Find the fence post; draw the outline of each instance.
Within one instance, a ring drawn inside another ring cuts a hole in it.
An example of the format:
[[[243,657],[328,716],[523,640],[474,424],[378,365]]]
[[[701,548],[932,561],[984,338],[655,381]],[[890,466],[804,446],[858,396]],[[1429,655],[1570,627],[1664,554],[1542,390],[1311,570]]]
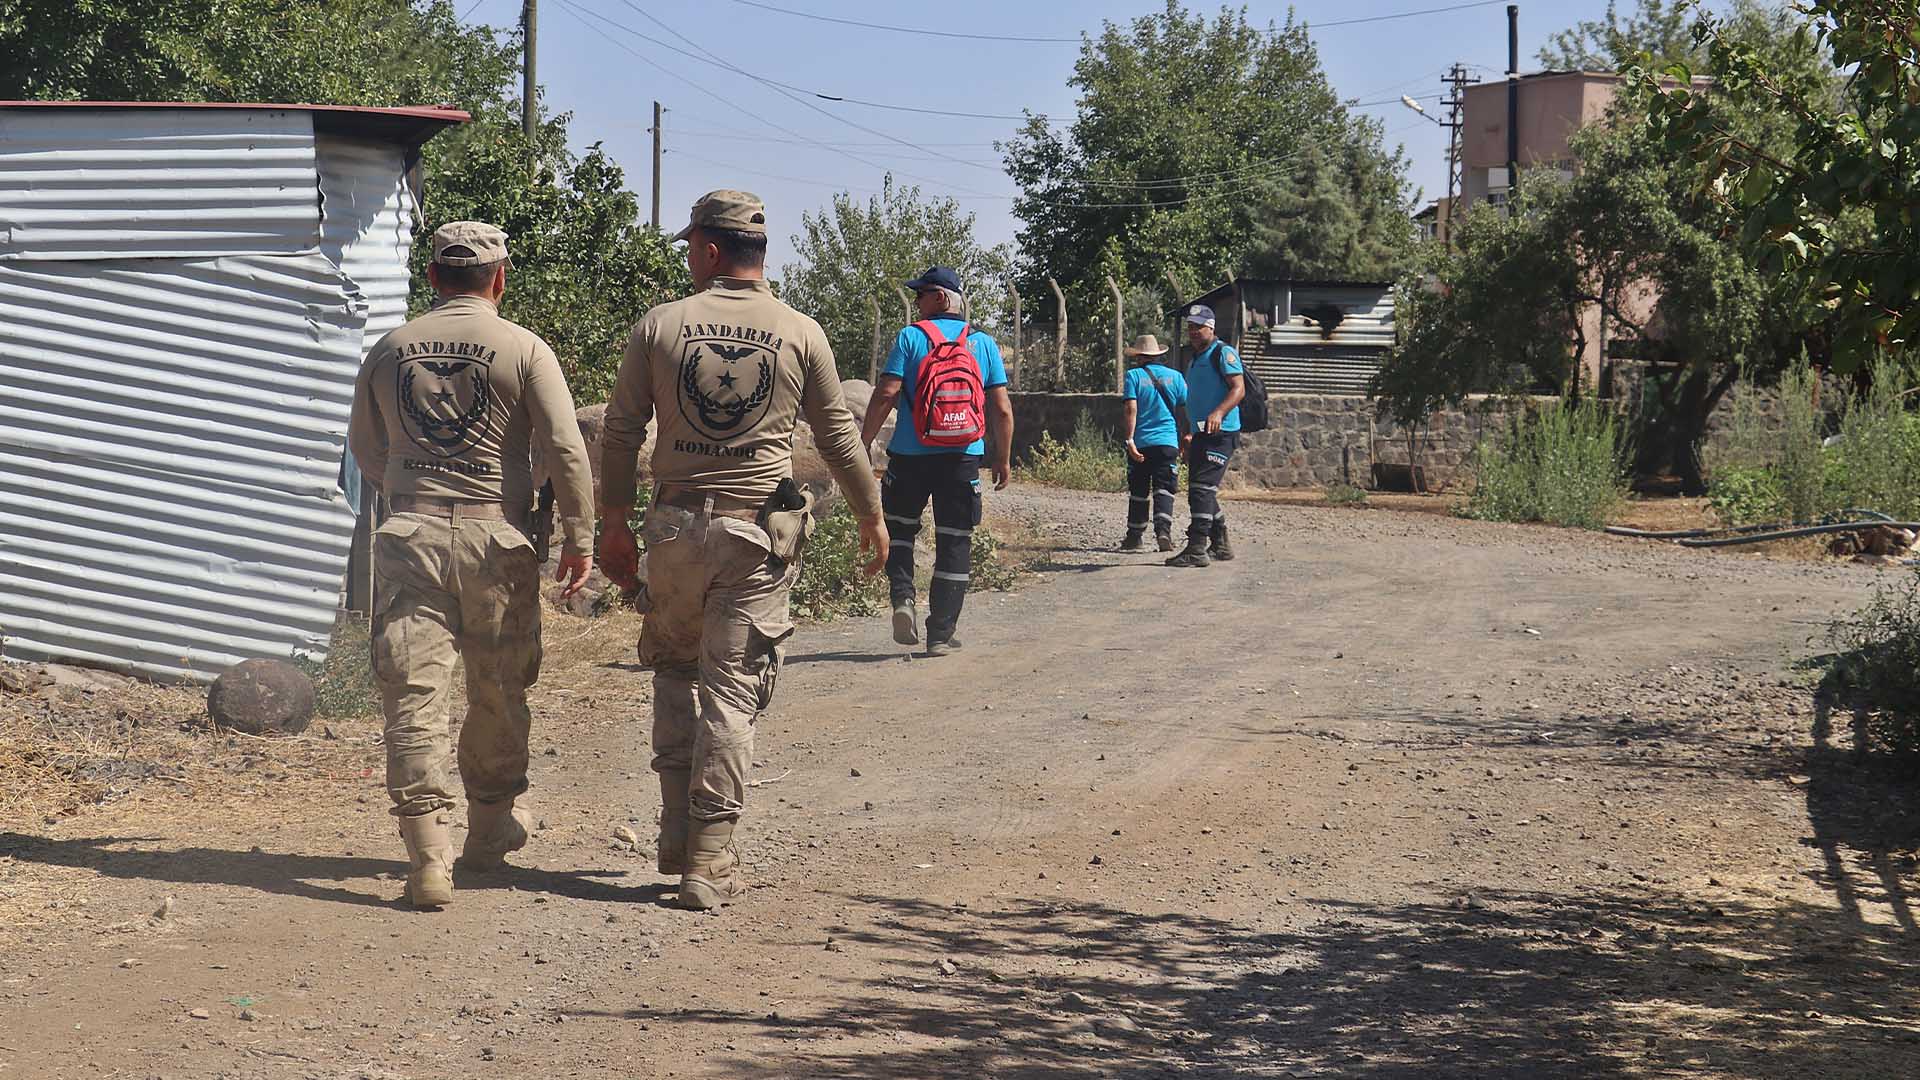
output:
[[[1008,289],[1012,302],[1013,313],[1011,338],[1012,346],[1012,382],[1017,389],[1025,389],[1022,377],[1022,318],[1021,297],[1016,287],[1009,283]]]
[[[870,355],[868,382],[876,385],[881,362],[884,339],[878,301],[870,294],[868,299],[873,321],[873,330]]]
[[[913,295],[902,286],[896,286],[896,290],[903,303],[903,312],[906,323],[910,325],[917,321],[917,313],[914,306]]]
[[[1065,390],[1065,359],[1068,329],[1067,305],[1064,294],[1055,278],[1049,277],[1048,282],[1055,296],[1057,308],[1056,343],[1056,358],[1055,369],[1057,389]]]
[[[1121,290],[1111,275],[1106,275],[1106,281],[1115,301],[1114,347],[1116,382],[1116,392],[1125,393],[1124,317],[1123,300]]]

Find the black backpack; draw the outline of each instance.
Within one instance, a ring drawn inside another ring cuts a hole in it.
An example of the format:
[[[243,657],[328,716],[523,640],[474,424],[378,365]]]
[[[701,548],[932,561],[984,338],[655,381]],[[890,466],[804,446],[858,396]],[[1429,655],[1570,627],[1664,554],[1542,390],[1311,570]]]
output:
[[[1237,407],[1239,415],[1240,433],[1247,434],[1268,430],[1270,420],[1267,393],[1264,384],[1242,358],[1244,397]],[[1222,383],[1226,383],[1227,376],[1222,358],[1223,343],[1217,342],[1210,350],[1210,356]]]

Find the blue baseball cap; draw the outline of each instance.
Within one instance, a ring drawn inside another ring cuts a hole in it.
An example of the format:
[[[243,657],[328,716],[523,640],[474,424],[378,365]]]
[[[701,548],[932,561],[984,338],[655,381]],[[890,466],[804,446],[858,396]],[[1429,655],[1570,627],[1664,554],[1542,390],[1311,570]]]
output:
[[[904,287],[916,293],[929,288],[943,288],[958,294],[965,294],[958,272],[950,268],[935,266],[930,267],[915,278],[904,283]]]
[[[1209,306],[1196,304],[1188,311],[1185,322],[1213,328],[1216,324],[1215,312]]]

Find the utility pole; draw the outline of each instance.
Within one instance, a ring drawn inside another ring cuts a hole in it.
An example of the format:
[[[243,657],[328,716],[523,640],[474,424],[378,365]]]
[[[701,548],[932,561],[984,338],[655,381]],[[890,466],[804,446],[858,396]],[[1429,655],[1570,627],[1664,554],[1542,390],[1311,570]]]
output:
[[[528,140],[530,151],[537,121],[537,88],[536,67],[537,45],[537,0],[523,0],[522,24],[523,28],[523,133]]]
[[[1461,139],[1462,119],[1464,104],[1464,86],[1480,82],[1478,78],[1470,77],[1464,64],[1456,62],[1443,82],[1448,88],[1448,118],[1443,124],[1449,131],[1447,194],[1444,219],[1439,222],[1446,247],[1452,248],[1452,221],[1456,206],[1457,194],[1464,185]]]
[[[1519,5],[1510,3],[1507,7],[1509,59],[1507,75],[1507,138],[1508,198],[1509,216],[1513,213],[1513,206],[1519,192],[1519,144],[1518,121],[1519,73]]]
[[[660,230],[663,142],[662,124],[664,111],[659,101],[654,101],[653,106],[652,142],[653,162],[651,204],[651,224],[656,231]]]

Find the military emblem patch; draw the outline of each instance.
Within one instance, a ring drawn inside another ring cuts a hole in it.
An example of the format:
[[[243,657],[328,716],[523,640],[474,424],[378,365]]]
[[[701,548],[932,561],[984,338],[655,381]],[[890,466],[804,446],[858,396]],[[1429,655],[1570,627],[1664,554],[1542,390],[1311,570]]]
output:
[[[693,338],[684,341],[678,388],[679,405],[684,418],[700,434],[717,442],[725,442],[756,429],[766,414],[772,398],[775,353],[768,346],[731,339]]]
[[[397,395],[403,428],[416,445],[439,458],[458,458],[474,448],[489,431],[491,398],[487,359],[427,355],[403,358],[397,365]]]

